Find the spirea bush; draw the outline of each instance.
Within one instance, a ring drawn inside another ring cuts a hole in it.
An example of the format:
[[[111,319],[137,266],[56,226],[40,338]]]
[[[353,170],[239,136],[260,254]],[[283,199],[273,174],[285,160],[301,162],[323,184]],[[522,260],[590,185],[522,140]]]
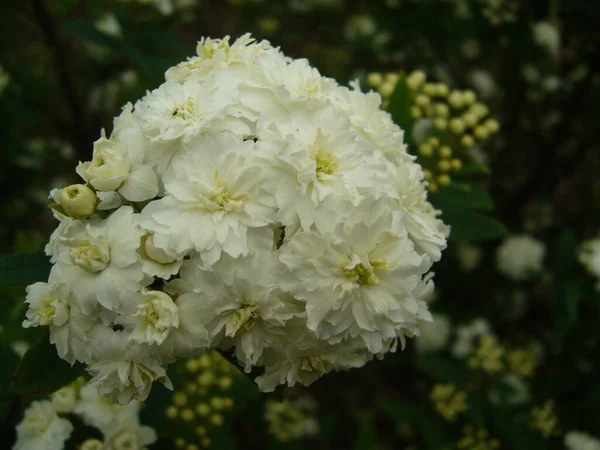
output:
[[[60,357],[71,363],[83,362],[100,392],[121,403],[146,398],[155,380],[171,387],[166,371],[167,364],[216,348],[230,353],[247,372],[253,371],[261,391],[273,391],[277,385],[309,384],[328,372],[362,366],[375,356],[380,357],[419,332],[419,324],[433,320],[424,300],[433,290],[431,265],[440,259],[449,231],[427,199],[423,170],[407,152],[402,131],[382,109],[379,93],[363,93],[356,82],[349,89],[319,74],[306,60],[288,58],[278,49],[245,35],[230,45],[229,39],[201,39],[195,56],[167,70],[164,83],[135,103],[125,105],[110,134],[104,133],[94,144],[92,159],[76,166],[83,183],[50,192],[56,218],[61,222],[45,248],[53,265],[48,282],[32,284],[27,290],[28,309],[24,327],[47,326]]]

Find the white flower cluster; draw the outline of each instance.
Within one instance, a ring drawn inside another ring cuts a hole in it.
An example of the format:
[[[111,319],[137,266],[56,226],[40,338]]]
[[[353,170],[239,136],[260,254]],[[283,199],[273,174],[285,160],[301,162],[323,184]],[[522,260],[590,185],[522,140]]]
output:
[[[132,398],[145,399],[155,379],[171,386],[164,367],[178,358],[194,356],[211,349],[231,350],[245,370],[263,366],[265,373],[256,380],[262,390],[271,391],[279,384],[310,383],[329,371],[362,366],[374,356],[395,350],[398,342],[418,333],[419,323],[432,320],[423,298],[434,289],[429,270],[446,246],[447,229],[427,199],[422,169],[406,151],[402,131],[381,108],[381,96],[339,86],[334,80],[322,76],[304,60],[287,59],[278,49],[245,35],[236,41],[204,39],[197,46],[198,55],[166,71],[166,82],[133,105],[126,104],[109,137],[104,134],[95,144],[92,161],[80,163],[76,170],[86,183],[51,192],[60,224],[45,248],[54,265],[48,282],[29,286],[26,326],[49,325],[51,339],[63,359],[85,363],[100,391],[125,404]]]
[[[568,450],[600,450],[600,440],[592,436],[587,433],[579,431],[571,431],[565,434],[564,440],[565,448]]]
[[[597,278],[596,288],[600,293],[600,237],[588,240],[582,243],[578,257],[580,262],[584,265],[588,272]]]
[[[117,450],[132,449],[145,450],[146,446],[156,441],[156,432],[150,427],[141,425],[139,419],[141,402],[135,400],[124,406],[113,403],[99,394],[93,385],[88,384],[83,386],[79,380],[56,391],[49,400],[34,401],[25,412],[23,420],[17,425],[17,440],[13,448],[15,450],[62,450],[74,429],[73,424],[63,415],[72,414],[76,416],[88,426],[98,429],[103,434],[103,441],[88,438],[79,448],[83,450]]]
[[[525,280],[540,273],[543,269],[543,262],[546,252],[545,244],[529,235],[524,234],[522,235],[514,235],[507,237],[497,249],[496,256],[497,268],[502,273],[513,280],[518,281]]]

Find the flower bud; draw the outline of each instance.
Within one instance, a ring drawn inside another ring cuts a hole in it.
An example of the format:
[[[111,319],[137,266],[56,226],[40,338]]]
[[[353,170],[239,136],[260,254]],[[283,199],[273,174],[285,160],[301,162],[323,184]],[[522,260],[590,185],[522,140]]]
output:
[[[420,88],[423,83],[425,82],[426,76],[424,72],[420,71],[413,71],[406,79],[407,85],[410,90],[415,91]]]
[[[448,98],[448,102],[452,108],[459,109],[463,107],[464,106],[464,102],[463,95],[460,91],[452,91],[449,96]]]
[[[418,119],[421,117],[422,113],[419,107],[417,106],[412,106],[410,110],[411,117],[414,119]]]
[[[393,85],[393,86],[397,85],[398,82],[400,78],[399,74],[395,72],[390,72],[385,75],[385,83],[389,83]]]
[[[477,139],[482,140],[486,140],[489,136],[489,132],[487,128],[488,127],[481,126],[477,126],[474,130],[474,135]]]
[[[468,149],[472,147],[474,147],[473,146],[475,142],[473,137],[469,135],[463,135],[460,141],[462,146]]]
[[[447,172],[450,170],[451,166],[449,161],[445,160],[441,160],[438,164],[439,169],[443,172]]]
[[[489,133],[492,134],[498,132],[500,127],[498,122],[494,119],[488,119],[484,124],[484,125]]]
[[[437,181],[440,187],[445,187],[449,185],[451,181],[450,176],[449,176],[445,174],[438,176]]]
[[[430,97],[429,97],[426,95],[420,94],[416,96],[415,101],[416,104],[421,107],[425,107],[429,105],[430,101]]]
[[[441,131],[447,130],[446,129],[448,125],[448,121],[444,118],[439,117],[435,119],[434,118],[433,124],[435,128]]]
[[[463,121],[467,127],[473,127],[477,124],[478,120],[477,116],[470,112],[463,114],[462,119]]]
[[[459,171],[462,167],[462,161],[459,159],[455,158],[450,161],[452,170],[457,171]]]
[[[385,82],[379,86],[378,90],[380,94],[383,98],[390,98],[393,93],[395,89],[396,85],[391,83],[387,81]]]
[[[463,99],[464,102],[466,106],[473,104],[476,100],[476,96],[474,92],[470,90],[467,90],[462,93]]]
[[[96,194],[91,189],[84,185],[80,184],[74,184],[62,189],[59,195],[59,202],[64,212],[69,216],[77,218],[82,217],[86,217],[92,214],[96,207],[97,201]]]
[[[419,146],[419,154],[424,157],[428,157],[432,156],[433,152],[432,146],[430,144],[424,143]]]
[[[448,86],[442,83],[438,83],[436,87],[436,92],[437,96],[444,97],[445,97],[448,95],[449,91]]]
[[[464,131],[465,127],[464,123],[461,119],[455,118],[449,122],[449,130],[454,133],[456,134],[460,134]]]
[[[377,87],[382,84],[383,78],[381,73],[377,72],[373,72],[368,75],[367,80],[368,84],[374,87]]]
[[[442,146],[439,151],[439,154],[441,158],[446,159],[450,158],[452,155],[452,150],[450,147],[446,146]]]

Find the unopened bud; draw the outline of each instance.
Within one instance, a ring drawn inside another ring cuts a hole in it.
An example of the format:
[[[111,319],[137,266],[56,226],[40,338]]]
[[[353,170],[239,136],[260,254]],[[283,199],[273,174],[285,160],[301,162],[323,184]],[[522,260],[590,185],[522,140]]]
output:
[[[163,264],[167,264],[176,261],[176,259],[169,255],[163,250],[155,246],[153,241],[154,239],[154,234],[150,234],[145,238],[144,245],[144,250],[149,259],[158,263]]]
[[[59,202],[63,210],[68,216],[76,218],[88,217],[94,212],[97,202],[96,194],[89,188],[85,185],[79,184],[73,184],[62,189],[59,195]]]

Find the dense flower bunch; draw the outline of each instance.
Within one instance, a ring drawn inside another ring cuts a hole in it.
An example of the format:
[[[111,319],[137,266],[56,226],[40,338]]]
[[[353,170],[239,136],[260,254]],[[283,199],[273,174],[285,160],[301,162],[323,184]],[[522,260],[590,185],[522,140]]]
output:
[[[247,372],[258,366],[265,370],[256,380],[262,391],[271,391],[279,384],[311,383],[327,372],[361,366],[374,357],[396,349],[398,342],[418,333],[419,323],[431,320],[424,298],[434,289],[429,270],[446,246],[447,229],[427,199],[423,171],[403,145],[403,132],[380,107],[380,94],[362,92],[355,83],[350,90],[321,75],[305,61],[286,58],[278,49],[245,35],[236,41],[204,39],[197,46],[198,55],[166,71],[166,82],[133,105],[128,103],[114,122],[113,132],[95,142],[92,160],[78,164],[77,172],[86,183],[52,191],[55,214],[61,223],[45,248],[54,265],[48,282],[28,286],[26,327],[46,325],[62,359],[85,363],[99,391],[121,403],[146,398],[154,380],[170,385],[165,366],[181,357],[194,356],[213,348],[231,352]]]

